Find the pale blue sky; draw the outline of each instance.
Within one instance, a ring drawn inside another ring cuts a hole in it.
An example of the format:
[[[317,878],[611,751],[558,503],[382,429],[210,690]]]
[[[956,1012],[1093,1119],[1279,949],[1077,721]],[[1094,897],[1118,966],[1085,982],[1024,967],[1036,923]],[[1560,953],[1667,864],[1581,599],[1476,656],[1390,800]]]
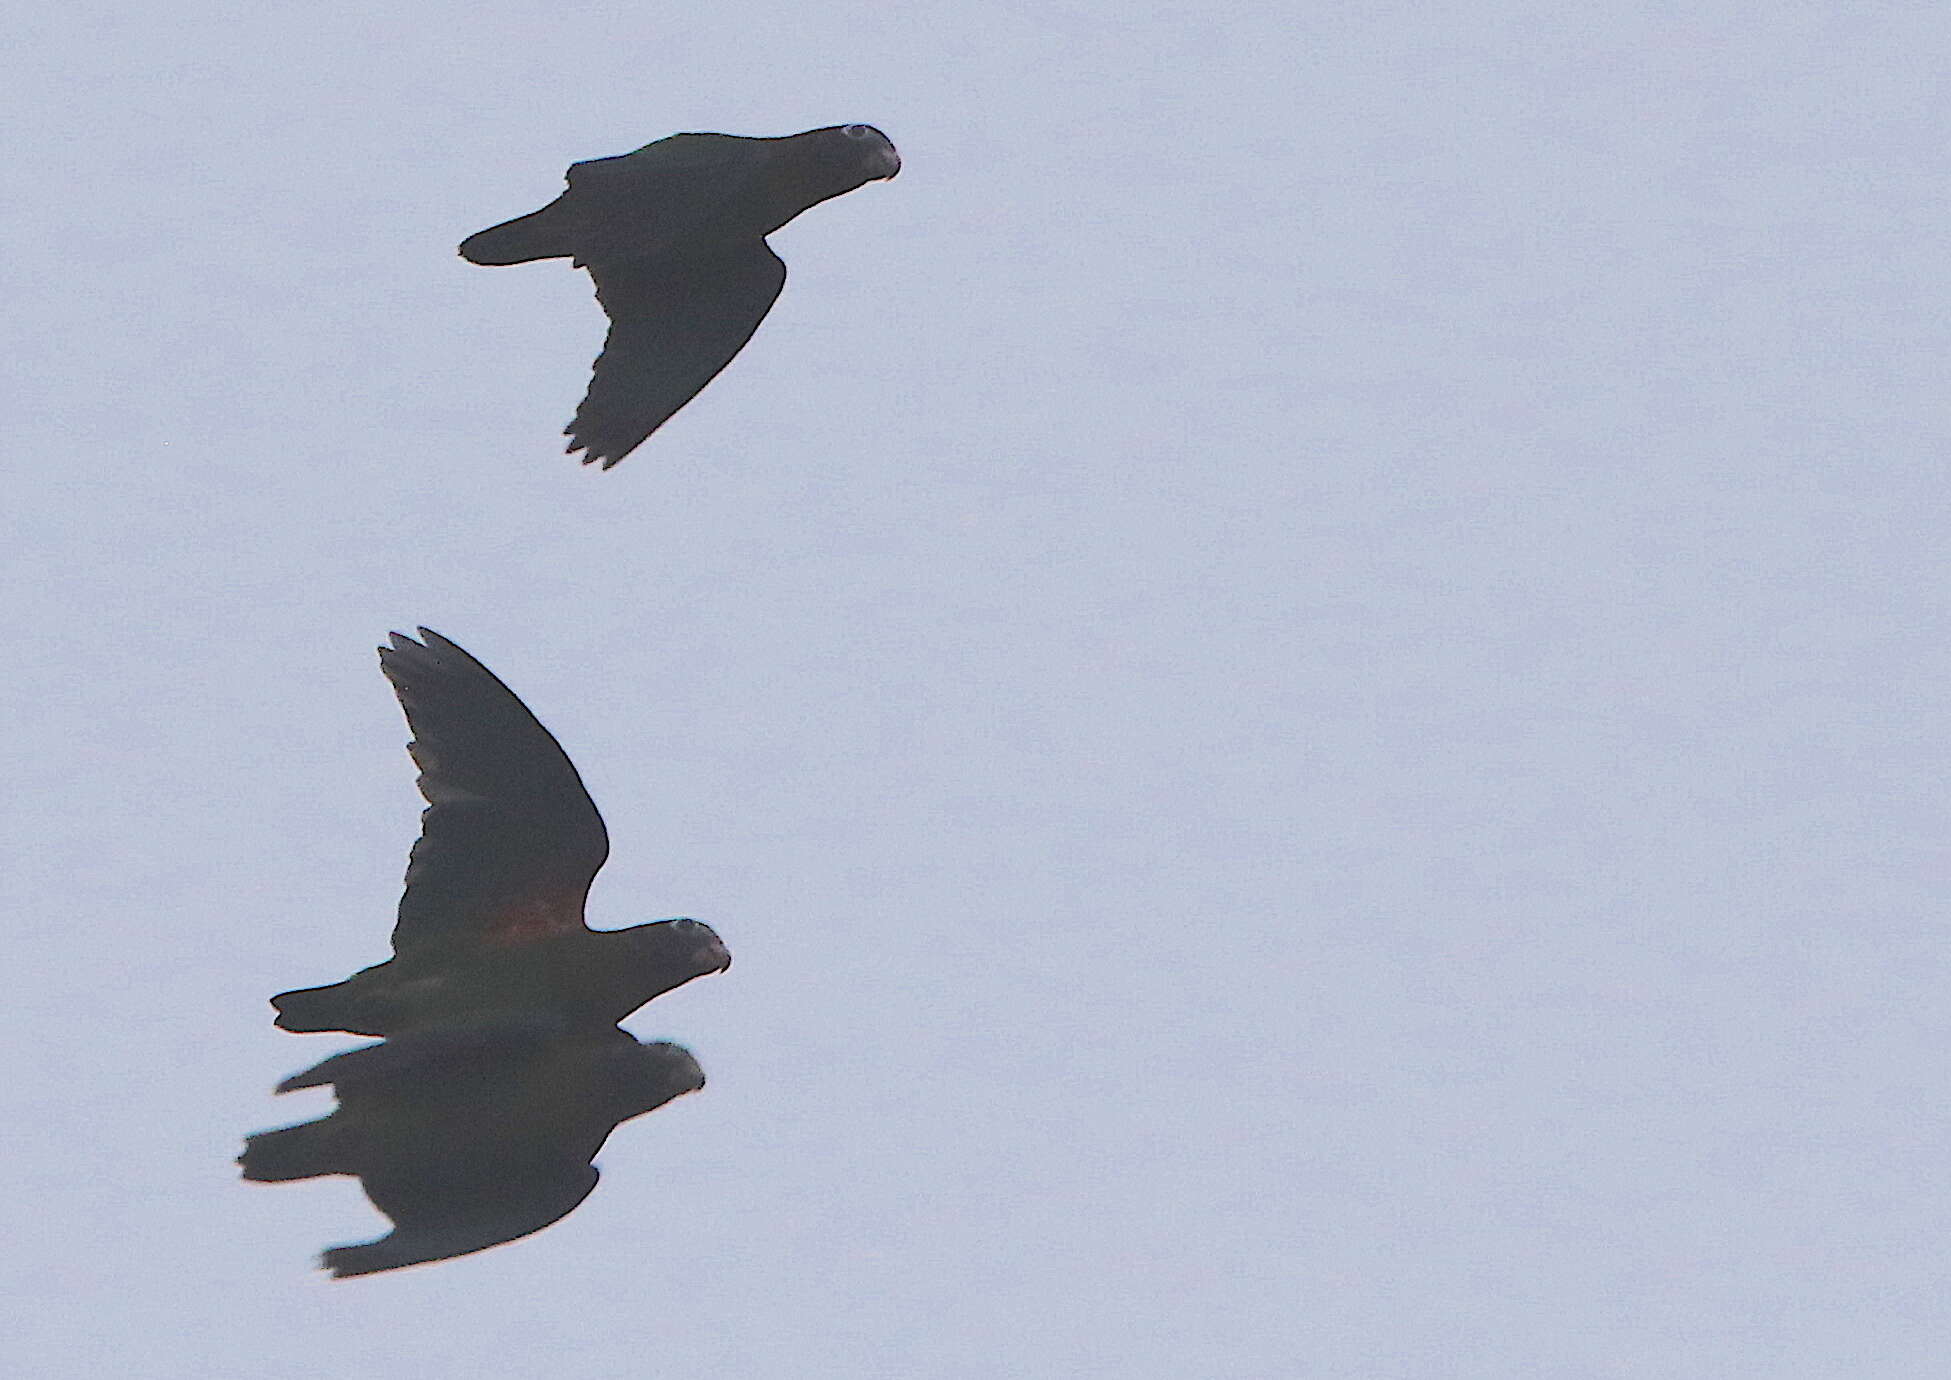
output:
[[[82,0],[16,20],[3,181],[9,627],[12,831],[0,1127],[8,1170],[8,1358],[35,1376],[756,1380],[1638,1380],[1940,1376],[1947,1350],[1946,599],[1947,15],[1913,4],[1179,6],[418,4],[111,7]],[[580,763],[616,843],[591,913],[605,927],[689,913],[721,930],[737,964],[644,1010],[632,1029],[693,1047],[711,1087],[618,1133],[591,1202],[533,1241],[404,1274],[328,1285],[310,1257],[382,1228],[351,1183],[246,1187],[229,1164],[240,1134],[324,1109],[269,1086],[337,1045],[273,1031],[264,997],[381,958],[419,801],[374,644],[420,622],[460,640],[517,688]],[[557,453],[603,327],[585,278],[557,264],[485,271],[454,256],[461,236],[548,199],[565,165],[685,129],[769,135],[860,119],[891,134],[904,174],[818,208],[774,238],[792,273],[779,307],[728,373],[612,474]]]

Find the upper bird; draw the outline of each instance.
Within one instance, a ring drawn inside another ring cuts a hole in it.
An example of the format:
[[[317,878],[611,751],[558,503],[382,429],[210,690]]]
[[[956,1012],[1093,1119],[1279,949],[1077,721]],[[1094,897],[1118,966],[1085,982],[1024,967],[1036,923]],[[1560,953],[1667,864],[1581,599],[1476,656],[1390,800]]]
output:
[[[624,155],[574,163],[567,171],[568,190],[542,209],[481,231],[461,242],[460,253],[473,263],[500,266],[562,256],[589,270],[611,325],[587,394],[566,431],[569,452],[608,469],[639,445],[723,369],[751,337],[782,289],[787,270],[763,239],[805,210],[870,182],[895,177],[902,163],[889,138],[872,126],[850,123],[773,138],[695,132],[673,135]]]
[[[497,677],[455,643],[422,628],[419,643],[397,632],[380,652],[381,669],[394,686],[414,737],[409,746],[428,805],[409,863],[392,939],[395,957],[332,985],[273,996],[277,1026],[298,1032],[337,1031],[384,1037],[434,1026],[539,1016],[593,1029],[612,1026],[650,999],[730,964],[729,952],[709,926],[684,917],[613,931],[591,931],[583,918],[587,890],[609,853],[606,829],[573,764],[550,733]]]

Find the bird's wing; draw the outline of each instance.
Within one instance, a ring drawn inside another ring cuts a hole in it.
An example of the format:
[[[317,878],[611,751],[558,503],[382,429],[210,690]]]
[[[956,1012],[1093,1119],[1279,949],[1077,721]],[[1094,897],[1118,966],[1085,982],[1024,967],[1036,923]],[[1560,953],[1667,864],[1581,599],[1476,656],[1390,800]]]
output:
[[[278,1093],[333,1084],[341,1091],[379,1088],[413,1078],[447,1078],[544,1052],[572,1031],[565,1022],[545,1017],[500,1019],[490,1023],[421,1029],[336,1054],[276,1085]],[[594,1043],[587,1038],[576,1043],[578,1051]],[[616,1034],[626,1041],[631,1038],[619,1030]]]
[[[336,1278],[375,1273],[477,1252],[538,1232],[567,1216],[595,1189],[599,1172],[586,1162],[547,1158],[502,1166],[497,1182],[485,1182],[478,1172],[445,1173],[440,1165],[419,1163],[362,1174],[361,1182],[371,1202],[396,1223],[390,1235],[370,1243],[329,1249],[320,1259]]]
[[[420,643],[397,632],[380,652],[382,670],[395,689],[414,737],[408,748],[420,770],[418,788],[429,803],[409,863],[392,944],[400,955],[492,943],[518,942],[582,929],[586,892],[608,853],[607,830],[573,765],[554,738],[503,683],[458,645],[422,627]]]
[[[714,378],[749,340],[781,291],[786,275],[785,266],[760,239],[707,255],[666,256],[589,265],[598,296],[611,322],[602,354],[596,359],[590,387],[566,433],[569,452],[586,451],[583,460],[609,468],[634,449]]]

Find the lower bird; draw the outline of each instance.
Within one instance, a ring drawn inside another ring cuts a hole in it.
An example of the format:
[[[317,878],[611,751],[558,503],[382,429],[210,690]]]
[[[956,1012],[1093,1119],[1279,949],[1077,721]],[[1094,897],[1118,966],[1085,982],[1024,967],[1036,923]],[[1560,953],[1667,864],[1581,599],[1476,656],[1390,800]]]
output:
[[[278,1091],[333,1085],[339,1107],[323,1119],[251,1135],[238,1162],[247,1181],[279,1182],[331,1175],[356,1175],[371,1203],[393,1221],[392,1231],[376,1241],[327,1249],[320,1261],[337,1278],[376,1273],[476,1252],[540,1231],[573,1211],[599,1182],[592,1160],[617,1126],[704,1086],[704,1076],[692,1054],[673,1043],[640,1043],[623,1031],[567,1031],[553,1023],[530,1021],[428,1030],[342,1053],[280,1083]]]
[[[583,918],[587,894],[609,851],[606,827],[572,763],[551,734],[501,681],[458,645],[422,627],[419,642],[396,632],[379,656],[414,736],[408,748],[420,771],[418,786],[428,803],[410,859],[392,938],[395,957],[332,985],[284,992],[272,998],[278,1027],[297,1032],[339,1031],[376,1036],[502,1019],[540,1018],[599,1030],[613,1026],[646,1002],[700,976],[727,969],[731,956],[712,928],[693,919],[676,918],[614,931],[591,931]]]

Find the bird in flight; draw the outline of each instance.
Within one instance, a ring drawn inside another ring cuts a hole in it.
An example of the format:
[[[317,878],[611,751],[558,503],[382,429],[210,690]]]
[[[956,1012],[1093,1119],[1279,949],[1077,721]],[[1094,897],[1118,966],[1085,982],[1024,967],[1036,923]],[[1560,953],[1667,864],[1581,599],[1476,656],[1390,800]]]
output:
[[[334,984],[273,996],[277,1026],[295,1032],[338,1031],[383,1037],[436,1026],[464,1026],[500,1017],[553,1019],[575,1027],[608,1029],[653,998],[730,964],[729,952],[709,925],[681,917],[614,931],[592,931],[583,920],[587,892],[608,854],[607,831],[576,770],[553,736],[500,680],[461,647],[422,627],[418,641],[395,632],[379,658],[408,718],[420,792],[428,802],[410,859],[392,938],[394,957]]]
[[[249,1136],[238,1162],[247,1181],[277,1182],[331,1175],[356,1175],[370,1201],[394,1223],[389,1234],[375,1241],[327,1249],[320,1261],[337,1278],[375,1273],[476,1252],[540,1231],[573,1211],[595,1187],[600,1176],[591,1162],[615,1127],[705,1085],[703,1074],[690,1052],[671,1043],[640,1043],[621,1030],[578,1031],[533,1019],[419,1031],[338,1054],[278,1085],[279,1092],[331,1084],[339,1106],[325,1118]]]
[[[902,161],[888,138],[872,126],[851,123],[770,138],[708,133],[675,134],[624,155],[575,163],[567,170],[567,190],[543,209],[475,233],[460,244],[461,255],[476,264],[501,266],[563,256],[589,271],[611,325],[586,395],[566,430],[569,451],[608,470],[639,445],[723,369],[754,333],[782,289],[787,270],[764,238],[812,206],[898,172]]]

